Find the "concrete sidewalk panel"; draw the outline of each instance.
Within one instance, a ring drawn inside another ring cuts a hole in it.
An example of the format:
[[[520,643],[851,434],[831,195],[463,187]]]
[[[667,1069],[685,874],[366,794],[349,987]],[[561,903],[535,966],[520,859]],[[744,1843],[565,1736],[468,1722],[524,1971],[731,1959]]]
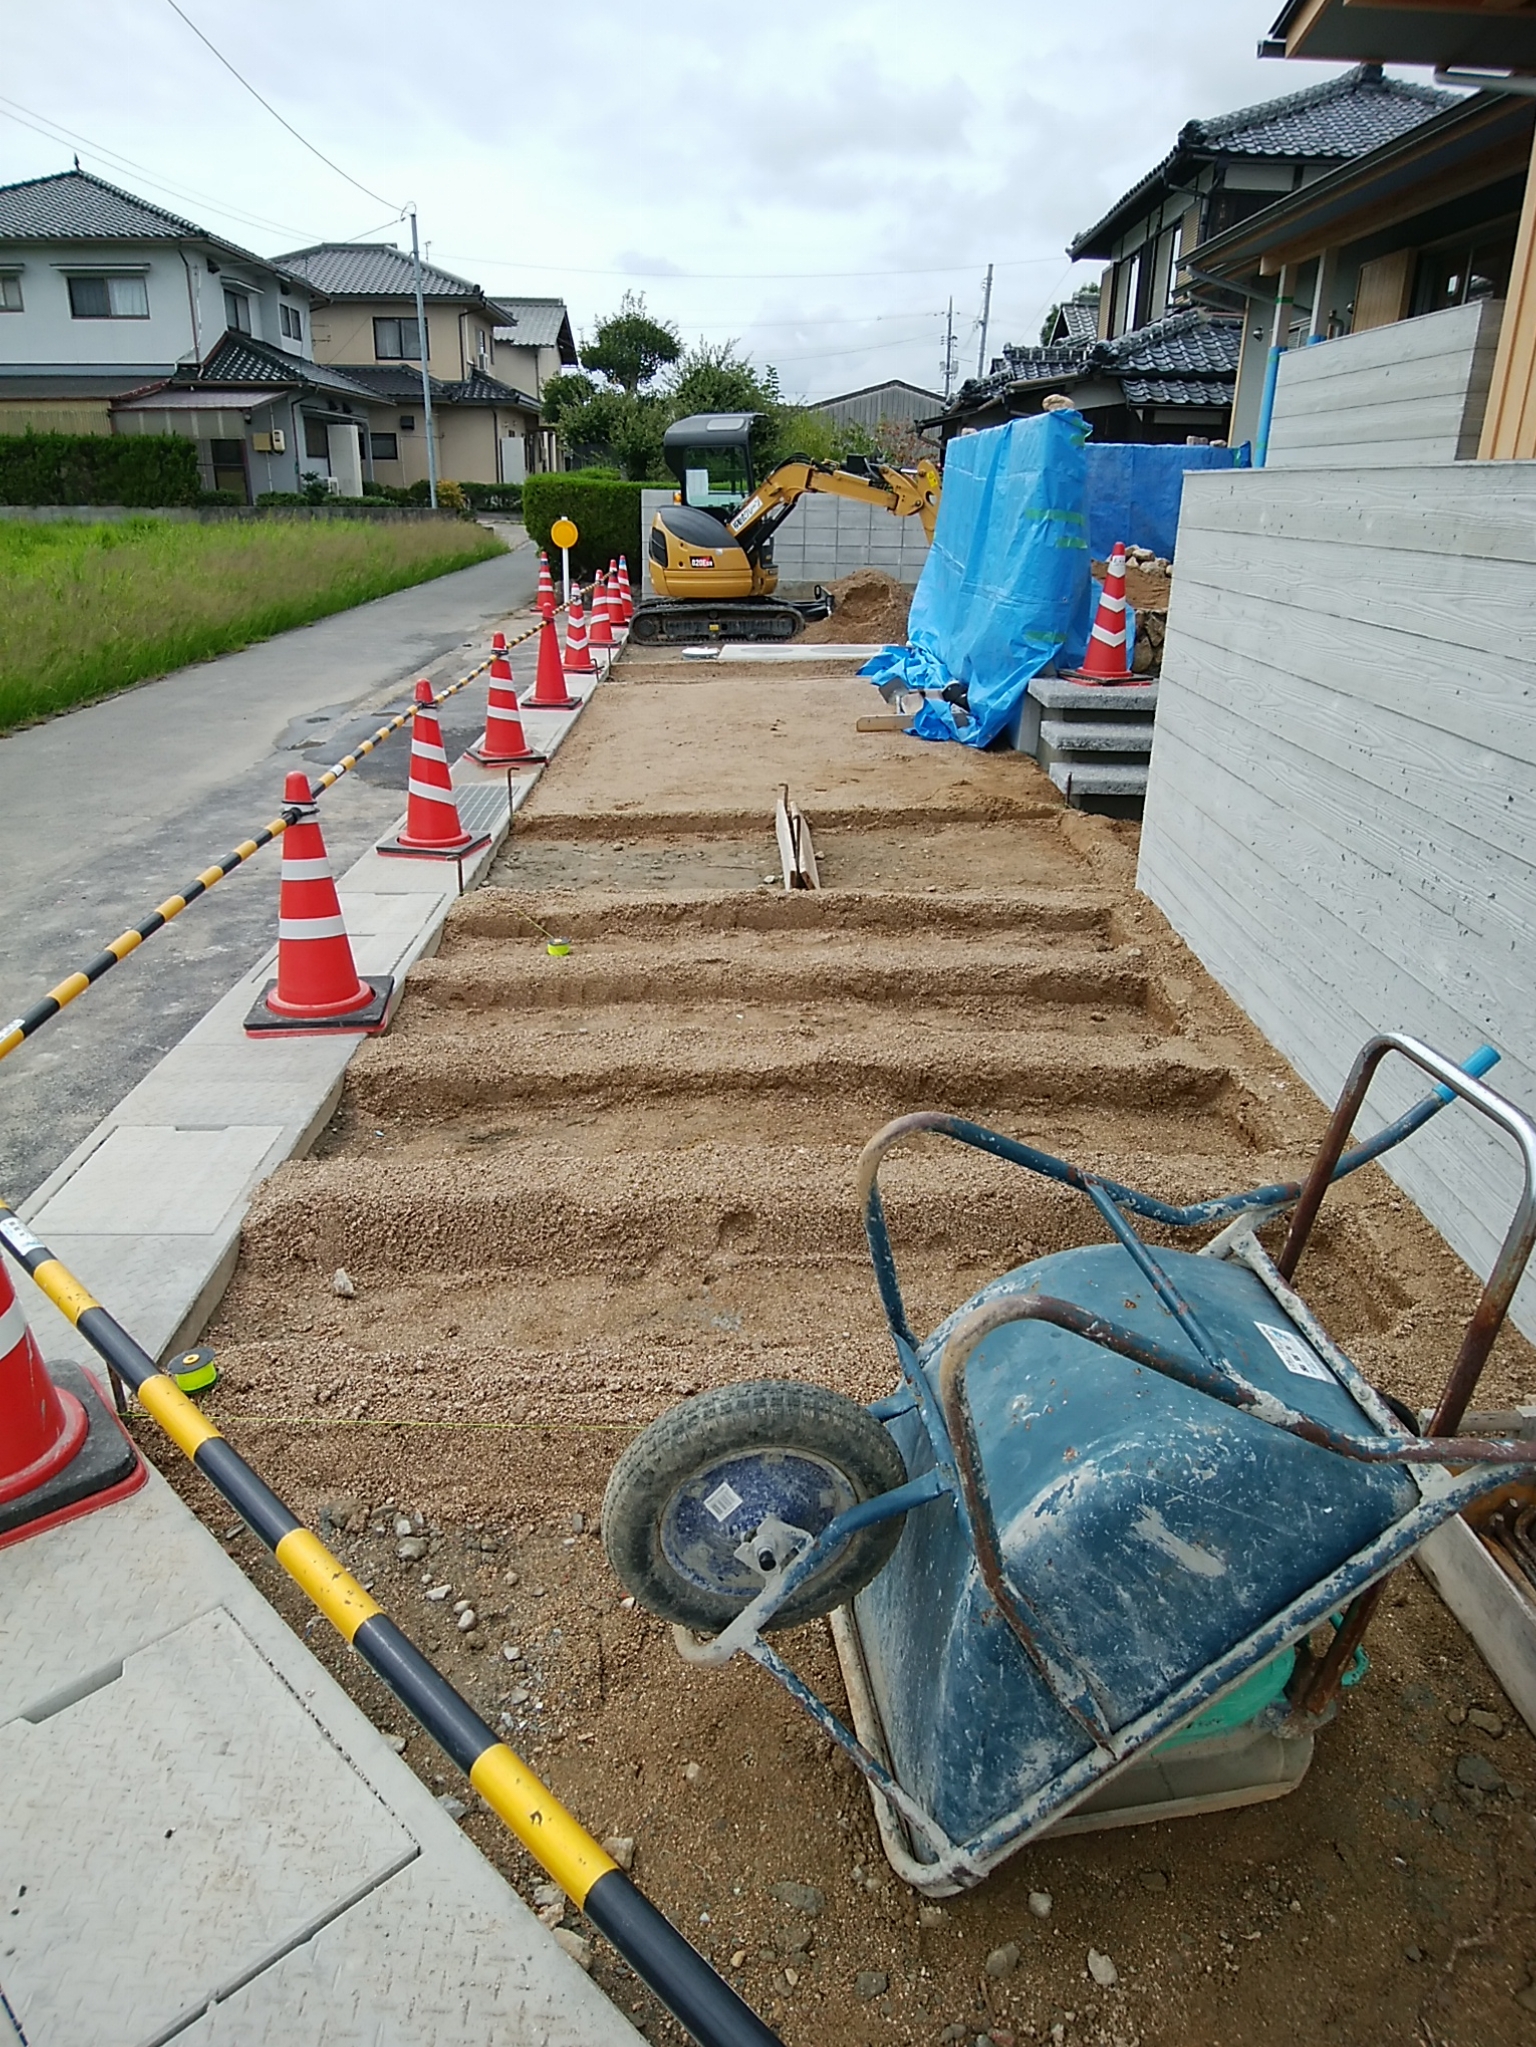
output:
[[[37,1723],[18,1718],[0,1731],[0,1894],[14,1902],[7,1922],[3,1968],[7,2000],[29,2041],[91,2038],[108,2012],[124,2047],[164,2040],[314,1934],[419,1855],[419,1844],[313,1722],[228,1612],[219,1607],[124,1658],[121,1676]],[[89,1852],[109,1827],[111,1855]]]
[[[251,1126],[227,1124],[223,1129],[119,1126],[55,1195],[38,1218],[41,1233],[126,1235],[212,1235],[255,1183],[283,1133],[282,1123]]]

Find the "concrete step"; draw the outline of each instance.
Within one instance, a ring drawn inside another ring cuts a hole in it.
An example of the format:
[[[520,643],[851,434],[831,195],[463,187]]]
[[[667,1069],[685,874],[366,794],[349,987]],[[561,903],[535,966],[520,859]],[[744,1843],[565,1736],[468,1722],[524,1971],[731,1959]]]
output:
[[[1061,678],[1035,677],[1029,685],[1028,696],[1046,711],[1080,712],[1086,715],[1123,716],[1130,712],[1155,713],[1159,692],[1158,684],[1096,685],[1078,683]]]
[[[1150,754],[1155,727],[1151,721],[1075,720],[1048,718],[1041,721],[1040,736],[1042,743],[1059,753],[1084,751]]]
[[[1055,762],[1048,770],[1051,780],[1071,801],[1084,797],[1144,797],[1149,778],[1147,766],[1128,764],[1082,764]]]

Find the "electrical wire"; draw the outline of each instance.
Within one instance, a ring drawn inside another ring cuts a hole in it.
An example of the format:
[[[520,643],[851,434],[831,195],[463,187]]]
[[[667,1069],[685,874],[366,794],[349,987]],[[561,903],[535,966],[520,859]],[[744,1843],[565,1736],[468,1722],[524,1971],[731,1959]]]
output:
[[[326,155],[279,112],[217,47],[175,0],[167,0],[167,4],[228,72],[294,139],[338,176],[376,202],[394,210],[397,218],[407,210],[363,184]]]
[[[808,281],[949,275],[978,268],[974,261],[936,266],[857,271],[776,272],[768,273],[670,271],[664,274],[623,267],[581,268],[558,261],[531,263],[501,256],[444,251],[444,261],[479,264],[505,269],[542,272],[565,276],[593,276],[620,277],[650,284],[663,285],[678,281]],[[993,267],[998,270],[1060,263],[1060,256],[1054,254],[998,261]]]

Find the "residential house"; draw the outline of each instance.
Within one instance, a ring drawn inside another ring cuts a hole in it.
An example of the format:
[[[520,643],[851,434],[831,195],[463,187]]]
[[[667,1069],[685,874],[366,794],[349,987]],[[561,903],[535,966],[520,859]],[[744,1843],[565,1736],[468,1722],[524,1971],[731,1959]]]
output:
[[[306,279],[79,169],[0,188],[0,431],[177,432],[197,440],[203,484],[251,498],[262,490],[296,490],[305,471],[335,478],[340,489],[355,493],[365,473],[370,393],[315,363],[310,352],[317,293]]]
[[[1154,442],[1227,439],[1244,335],[1242,319],[1187,305],[1175,292],[1180,260],[1197,244],[1273,204],[1275,200],[1431,118],[1454,102],[1455,94],[1386,78],[1379,64],[1366,63],[1297,93],[1234,113],[1184,124],[1170,153],[1068,247],[1072,260],[1104,260],[1095,332],[1063,309],[1058,331],[1041,347],[1005,347],[987,377],[968,382],[938,422],[944,435],[1039,411],[1047,395],[1064,393],[1090,418],[1100,439]]]
[[[427,478],[426,429],[412,257],[391,244],[325,244],[290,252],[277,260],[320,292],[326,304],[314,330],[318,359],[365,387],[375,398],[371,453],[374,477],[388,484],[409,485]],[[510,383],[496,373],[496,329],[505,323],[477,284],[423,261],[421,278],[438,476],[488,484],[519,484],[530,471],[553,466],[550,439],[541,428],[538,392]]]
[[[884,424],[911,430],[918,420],[943,407],[944,401],[941,395],[899,379],[893,379],[813,402],[811,409],[829,415],[838,426],[859,425],[873,433]]]
[[[489,300],[494,316],[492,370],[502,380],[541,399],[545,382],[563,370],[577,366],[579,358],[565,301],[555,298],[509,298],[498,296]],[[555,467],[553,457],[543,467]]]
[[[1100,337],[1101,311],[1107,311],[1108,301],[1104,298],[1099,283],[1095,282],[1079,288],[1072,297],[1051,308],[1041,339],[1041,346],[1048,346],[1088,342]]]

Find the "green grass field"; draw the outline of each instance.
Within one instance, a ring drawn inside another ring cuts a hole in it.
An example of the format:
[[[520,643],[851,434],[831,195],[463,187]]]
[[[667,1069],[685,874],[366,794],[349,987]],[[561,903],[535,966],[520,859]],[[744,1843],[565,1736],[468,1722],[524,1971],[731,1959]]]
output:
[[[145,518],[91,526],[0,521],[0,733],[115,692],[139,681],[208,658],[488,558],[501,546],[484,528],[461,522],[414,522],[241,520],[206,525]]]

